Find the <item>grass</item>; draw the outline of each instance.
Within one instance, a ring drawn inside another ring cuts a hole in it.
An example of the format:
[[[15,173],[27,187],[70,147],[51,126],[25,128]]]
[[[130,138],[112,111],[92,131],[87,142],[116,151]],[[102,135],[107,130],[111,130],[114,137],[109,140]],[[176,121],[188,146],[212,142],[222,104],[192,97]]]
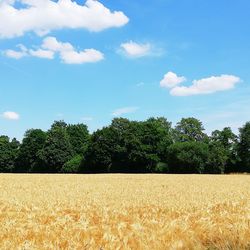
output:
[[[64,175],[21,175],[1,174],[0,181],[0,249],[157,249],[250,249],[250,175],[205,176],[201,175]]]

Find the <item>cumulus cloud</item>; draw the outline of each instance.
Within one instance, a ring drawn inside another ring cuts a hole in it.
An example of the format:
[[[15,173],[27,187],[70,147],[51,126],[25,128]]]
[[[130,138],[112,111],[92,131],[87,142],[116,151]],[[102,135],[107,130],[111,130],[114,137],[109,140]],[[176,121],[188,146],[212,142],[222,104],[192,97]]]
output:
[[[104,55],[99,51],[94,49],[86,49],[82,51],[76,51],[73,46],[69,43],[65,43],[57,41],[58,40],[54,37],[48,37],[44,39],[42,46],[42,48],[50,50],[56,52],[58,52],[62,61],[67,64],[75,64],[90,63],[97,62],[104,59]]]
[[[28,32],[32,31],[41,36],[48,34],[51,30],[57,30],[65,28],[74,29],[81,28],[96,32],[109,28],[116,27],[120,27],[128,23],[129,19],[122,11],[111,11],[101,3],[95,0],[87,0],[84,5],[80,5],[71,0],[60,0],[56,1],[48,0],[2,0],[0,3],[0,38],[11,38],[21,36]],[[22,7],[17,8],[15,3],[20,2]]]
[[[64,51],[60,53],[61,58],[64,63],[69,64],[75,64],[92,63],[97,62],[104,59],[104,58],[103,54],[99,51],[94,49],[86,49],[83,51],[78,52],[74,50],[70,51]]]
[[[182,76],[180,77],[176,76],[178,75],[172,72],[167,72],[169,73],[165,74],[163,79],[161,80],[160,85],[161,87],[170,88],[174,87],[179,84],[186,81],[186,78]]]
[[[137,112],[136,111],[140,108],[136,107],[126,107],[118,109],[117,109],[114,111],[113,111],[112,115],[115,116],[119,116],[125,114]]]
[[[182,76],[183,77],[178,77],[175,73],[171,72],[168,72],[160,83],[160,86],[164,88],[168,88],[172,90],[170,90],[170,94],[174,96],[187,96],[205,94],[211,94],[216,92],[229,90],[234,88],[236,84],[240,82],[242,80],[238,77],[233,75],[226,75],[226,74],[219,76],[213,76],[193,81],[191,86],[177,86],[186,81],[186,78]]]
[[[20,115],[18,113],[11,111],[7,111],[3,113],[2,116],[4,119],[11,120],[19,120],[20,119]]]
[[[124,54],[129,57],[136,58],[145,56],[150,54],[152,46],[148,43],[142,44],[131,41],[129,42],[120,44],[121,52]]]
[[[16,46],[20,49],[19,50],[15,50],[9,49],[5,51],[4,50],[4,55],[8,57],[16,59],[20,59],[27,56],[32,56],[41,58],[52,59],[54,58],[54,52],[49,50],[39,49],[35,50],[31,49],[27,49],[24,45],[20,44]]]
[[[53,59],[54,57],[54,52],[49,50],[37,49],[39,50],[29,50],[30,55],[36,57],[49,59]]]
[[[65,51],[70,50],[74,50],[73,46],[69,43],[67,42],[65,43],[57,41],[58,40],[54,37],[48,37],[43,40],[42,48],[57,52]]]
[[[3,54],[8,57],[16,59],[20,59],[28,55],[27,50],[27,48],[21,44],[17,44],[19,45],[15,46],[19,48],[19,50],[15,50],[9,49],[5,51],[4,52]]]
[[[26,56],[27,55],[26,53],[21,51],[17,51],[9,49],[10,50],[7,50],[3,53],[8,57],[16,59],[20,59]]]
[[[26,49],[22,44],[21,51],[8,50],[4,52],[5,55],[12,58],[19,59],[25,56],[31,56],[48,59],[53,59],[55,54],[58,53],[63,63],[70,64],[75,64],[92,63],[100,61],[104,59],[104,54],[99,51],[92,48],[90,49],[86,49],[82,51],[78,51],[68,42],[64,43],[59,41],[54,37],[48,37],[43,40],[42,47],[36,50],[30,49]]]
[[[219,76],[213,76],[211,77],[198,80],[194,80],[192,85],[187,87],[185,86],[178,86],[173,88],[170,92],[171,95],[176,96],[186,96],[204,94],[211,94],[220,91],[224,91],[229,90],[234,88],[236,84],[240,82],[240,78],[232,75],[223,75]]]

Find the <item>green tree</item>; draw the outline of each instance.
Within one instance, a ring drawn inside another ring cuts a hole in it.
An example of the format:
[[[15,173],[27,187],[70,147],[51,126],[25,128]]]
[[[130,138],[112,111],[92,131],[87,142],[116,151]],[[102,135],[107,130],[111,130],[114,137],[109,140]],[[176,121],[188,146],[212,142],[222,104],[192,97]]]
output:
[[[167,163],[167,154],[168,148],[173,142],[173,135],[171,125],[165,118],[159,117],[161,118],[151,118],[143,122],[137,122],[133,123],[134,129],[132,135],[134,136],[129,140],[128,147],[130,168],[132,170],[141,167],[137,170],[140,172],[155,172],[157,167],[161,163]],[[166,169],[165,167],[161,169]]]
[[[111,155],[111,159],[110,172],[128,172],[129,170],[129,164],[128,159],[129,155],[128,150],[128,142],[131,136],[133,136],[132,125],[131,127],[132,121],[131,123],[128,119],[122,118],[117,118],[113,119],[111,124],[109,127],[113,140],[113,145]]]
[[[74,157],[64,164],[61,170],[61,172],[66,173],[78,173],[80,170],[81,165],[83,161],[83,159],[82,155],[75,155]]]
[[[112,164],[112,152],[114,152],[114,147],[116,139],[113,132],[110,128],[111,127],[103,127],[103,128],[96,131],[92,134],[90,141],[89,146],[86,153],[86,157],[83,161],[81,165],[81,172],[94,173],[104,173],[109,172]]]
[[[67,125],[65,122],[61,121],[57,121],[52,124],[51,128],[47,133],[47,135],[45,143],[43,149],[39,151],[39,157],[41,161],[41,164],[39,169],[36,170],[39,172],[50,172],[54,173],[56,172],[60,172],[63,165],[67,162],[73,157],[74,153],[71,145],[69,136],[67,132]]]
[[[213,143],[220,144],[220,147],[222,147],[225,154],[226,154],[227,160],[225,164],[225,172],[233,172],[237,171],[237,165],[239,160],[238,157],[237,149],[238,145],[238,138],[232,131],[230,127],[225,127],[222,131],[218,130],[213,131],[212,133],[211,140]],[[219,147],[218,145],[217,148]]]
[[[197,141],[197,142],[204,141],[207,137],[205,133],[204,132],[204,128],[202,124],[202,122],[195,118],[191,118],[184,118],[179,122],[177,124],[175,128],[176,140],[178,142]]]
[[[11,142],[8,136],[0,136],[0,172],[12,172],[14,169],[15,163],[17,156],[19,146],[19,142],[14,138]]]
[[[237,171],[250,172],[250,122],[248,122],[241,128],[240,129],[240,134],[239,143],[238,152],[240,159],[240,165]]]
[[[88,142],[89,144],[90,137],[87,126],[83,124],[79,124],[73,125],[71,124],[67,126],[67,132],[69,136],[70,143],[71,143],[74,155],[85,155],[86,151],[88,147]]]
[[[39,169],[41,163],[39,157],[39,151],[42,150],[45,144],[46,138],[46,132],[45,132],[40,129],[31,129],[27,131],[26,131],[21,145],[20,146],[17,159],[16,162],[16,166],[15,171],[18,172],[32,172],[37,170],[35,169]]]
[[[217,142],[213,142],[209,143],[209,148],[208,157],[205,168],[205,173],[214,174],[223,174],[225,171],[226,165],[228,161],[229,156],[227,150],[223,147],[221,143]]]
[[[186,173],[184,174],[193,173],[204,173],[207,162],[209,158],[209,148],[207,144],[202,142],[197,142],[191,141],[189,142],[178,142],[170,146],[168,154],[169,158],[168,165],[169,163],[169,168],[171,173]]]
[[[157,164],[166,161],[167,148],[171,145],[173,140],[171,124],[164,118],[151,118],[144,122],[130,121],[128,119],[120,118],[114,118],[111,125],[96,132],[92,135],[90,144],[85,163],[85,169],[89,167],[89,171],[100,172],[154,172]],[[162,168],[160,169],[164,170],[167,168]]]
[[[164,118],[151,118],[145,121],[140,122],[136,121],[129,121],[128,119],[120,118],[115,118],[110,126],[114,139],[113,150],[111,154],[111,163],[110,172],[154,172],[157,164],[165,160],[166,160],[166,154],[168,146],[172,143],[172,134],[171,123]]]

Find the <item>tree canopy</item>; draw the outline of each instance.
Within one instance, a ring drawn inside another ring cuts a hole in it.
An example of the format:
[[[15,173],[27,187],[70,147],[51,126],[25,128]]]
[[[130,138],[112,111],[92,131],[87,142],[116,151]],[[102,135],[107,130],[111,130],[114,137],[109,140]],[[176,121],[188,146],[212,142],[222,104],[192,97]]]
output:
[[[45,173],[180,173],[217,174],[235,172],[250,172],[250,122],[246,123],[239,131],[238,137],[229,127],[214,131],[208,136],[201,121],[193,117],[181,119],[175,127],[164,117],[150,118],[144,121],[133,121],[123,118],[114,118],[110,125],[102,128],[90,134],[85,124],[68,124],[63,121],[55,121],[49,130],[33,129],[27,130],[21,143],[4,135],[0,136],[0,172],[17,172],[30,173],[34,172]]]
[[[239,146],[238,150],[240,161],[240,165],[242,169],[242,171],[250,172],[250,122],[247,122],[240,130],[240,135]]]

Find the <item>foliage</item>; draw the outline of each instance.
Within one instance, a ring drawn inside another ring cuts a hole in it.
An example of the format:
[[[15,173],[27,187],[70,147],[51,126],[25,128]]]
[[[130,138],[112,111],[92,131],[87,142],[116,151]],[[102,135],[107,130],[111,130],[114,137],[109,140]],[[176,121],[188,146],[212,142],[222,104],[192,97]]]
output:
[[[240,139],[239,143],[238,152],[240,159],[241,166],[242,166],[240,170],[244,172],[250,172],[250,122],[248,122],[241,128],[240,129]]]
[[[169,149],[168,156],[169,154],[169,159],[168,163],[170,167],[170,172],[173,173],[183,173],[187,174],[194,173],[204,173],[206,164],[209,156],[209,152],[208,154],[209,149],[207,144],[200,142],[191,141],[187,142],[178,142],[170,146]]]
[[[168,147],[172,142],[172,134],[171,124],[165,118],[151,118],[146,121],[142,122],[129,121],[128,119],[120,118],[115,118],[110,126],[104,128],[93,133],[90,143],[86,158],[86,164],[88,167],[90,172],[153,172],[157,164],[163,160],[165,160]]]
[[[84,172],[94,172],[92,173],[104,172],[102,173],[108,172],[111,165],[112,159],[111,160],[112,155],[113,147],[115,140],[115,138],[113,138],[112,131],[107,127],[106,127],[101,130],[96,130],[91,137],[90,143],[86,153],[86,160],[83,161],[81,167],[81,171]]]
[[[192,118],[182,118],[180,122],[178,122],[175,129],[176,133],[176,141],[180,142],[193,141],[201,141],[205,140],[206,136],[204,132],[204,128],[202,124],[202,122],[195,118],[191,117]]]
[[[167,163],[160,162],[158,163],[157,164],[154,170],[155,173],[168,173],[169,171],[169,167]]]
[[[202,122],[192,117],[181,119],[173,129],[171,123],[164,117],[150,118],[144,121],[133,121],[123,118],[115,118],[110,125],[99,129],[90,135],[87,126],[83,124],[68,124],[63,121],[55,121],[49,130],[45,132],[39,129],[31,129],[26,132],[21,144],[15,139],[11,140],[6,136],[0,136],[0,172],[10,172],[73,173],[185,173],[203,173],[216,174],[236,172],[250,172],[250,122],[246,123],[244,127],[240,129],[239,137],[232,132],[231,128],[227,127],[222,130],[215,130],[209,137],[205,132]]]
[[[70,143],[72,147],[73,153],[74,155],[83,154],[86,152],[88,145],[90,137],[87,126],[83,124],[79,124],[73,125],[71,124],[67,126],[67,133],[69,136]]]
[[[225,148],[221,146],[222,145],[218,142],[213,142],[209,144],[209,146],[208,157],[205,168],[205,173],[214,174],[221,174],[225,172],[225,168],[228,160],[229,159],[229,155]]]
[[[17,156],[19,146],[19,142],[14,138],[11,142],[8,136],[0,136],[0,172],[12,172],[14,169],[15,165],[15,161]]]
[[[81,155],[77,155],[75,156],[63,165],[63,166],[61,170],[61,172],[66,173],[78,173],[80,169],[81,164],[83,160],[83,157]]]
[[[21,145],[20,146],[16,162],[15,172],[31,172],[35,171],[40,168],[39,167],[40,161],[39,155],[39,151],[42,150],[45,144],[46,138],[46,132],[43,131],[39,129],[33,129],[26,131]]]
[[[238,138],[232,131],[230,127],[225,127],[222,131],[218,130],[216,130],[212,132],[211,141],[217,144],[217,151],[223,152],[225,157],[227,158],[226,162],[224,162],[224,171],[228,173],[231,172],[237,172],[236,166],[239,161],[238,152],[237,154],[238,142]],[[218,152],[217,156],[221,155]]]
[[[54,123],[51,128],[47,133],[47,135],[45,143],[43,148],[39,153],[39,157],[41,160],[41,164],[40,169],[37,170],[40,172],[60,172],[63,165],[73,157],[73,151],[69,136],[67,133],[67,124],[61,121],[57,122],[54,122]]]

